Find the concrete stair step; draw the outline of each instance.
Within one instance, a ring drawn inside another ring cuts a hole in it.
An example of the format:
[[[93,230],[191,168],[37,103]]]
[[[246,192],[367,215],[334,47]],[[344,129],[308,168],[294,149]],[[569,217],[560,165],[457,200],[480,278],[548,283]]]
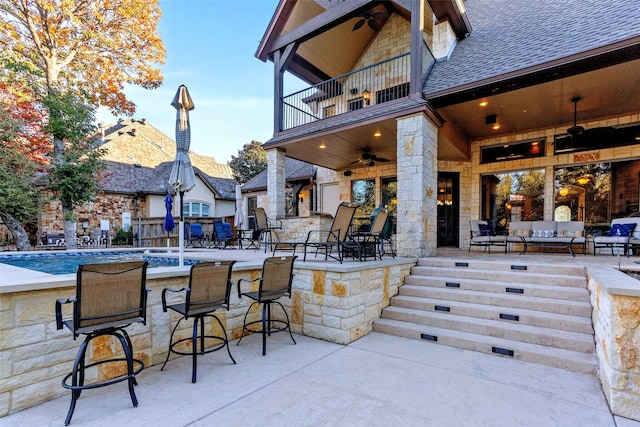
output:
[[[448,313],[432,312],[394,306],[387,306],[382,313],[382,318],[390,319],[419,324],[431,327],[442,328],[492,337],[524,342],[580,352],[590,353],[595,351],[595,345],[593,339],[593,334],[589,334],[518,324],[514,322],[502,320],[501,321],[461,316]]]
[[[531,273],[524,271],[499,271],[462,268],[447,268],[424,266],[416,266],[411,269],[411,276],[423,276],[432,277],[445,276],[449,278],[469,279],[517,283],[525,283],[564,287],[586,287],[586,276],[575,276],[563,274],[535,273]]]
[[[491,305],[454,301],[442,299],[426,298],[398,295],[392,299],[392,306],[432,312],[441,312],[459,316],[464,316],[499,321],[515,322],[519,324],[589,334],[594,334],[591,318],[587,316],[574,316],[565,314],[551,313],[511,307],[499,307]]]
[[[552,286],[517,282],[495,281],[484,280],[468,278],[447,277],[443,276],[437,277],[430,277],[409,275],[405,277],[404,286],[410,285],[414,286],[447,288],[452,289],[482,291],[497,294],[506,294],[537,297],[542,298],[549,298],[578,301],[589,301],[589,294],[586,288],[586,284],[582,287],[572,287]]]
[[[442,285],[438,287],[405,284],[399,288],[399,296],[406,296],[473,303],[518,309],[526,309],[553,313],[557,313],[590,318],[592,310],[587,291],[566,296],[579,298],[580,300],[546,298],[521,294],[512,294],[506,293],[498,294],[461,288],[452,288]],[[583,293],[587,293],[587,297],[583,297]]]
[[[597,374],[598,365],[594,353],[579,352],[495,337],[490,337],[471,333],[445,329],[433,326],[422,325],[386,318],[381,318],[373,322],[373,331],[416,339],[437,339],[434,343],[506,357],[511,357],[515,359],[593,375]]]
[[[579,276],[586,277],[586,271],[584,266],[576,265],[557,265],[541,262],[536,262],[529,259],[520,261],[512,259],[504,260],[486,261],[475,259],[466,259],[439,257],[431,257],[427,258],[422,258],[418,260],[417,266],[423,266],[438,267],[450,269],[464,269],[498,271],[521,272]]]

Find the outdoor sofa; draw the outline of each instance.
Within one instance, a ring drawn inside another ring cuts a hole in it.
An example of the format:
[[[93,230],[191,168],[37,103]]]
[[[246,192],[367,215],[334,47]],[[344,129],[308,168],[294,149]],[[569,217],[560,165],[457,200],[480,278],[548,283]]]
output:
[[[572,245],[582,245],[583,254],[586,254],[586,239],[584,235],[584,222],[580,221],[512,221],[509,225],[509,234],[507,237],[507,243],[520,243],[524,246],[519,254],[524,254],[530,246],[536,246],[540,248],[566,248],[572,256],[575,256]]]

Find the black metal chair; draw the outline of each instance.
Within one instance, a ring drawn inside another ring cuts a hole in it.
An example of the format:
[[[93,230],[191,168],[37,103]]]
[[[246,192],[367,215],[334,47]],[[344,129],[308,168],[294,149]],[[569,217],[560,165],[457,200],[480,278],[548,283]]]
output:
[[[244,317],[242,334],[236,345],[239,345],[244,335],[245,331],[262,334],[263,348],[263,355],[266,355],[266,336],[272,333],[288,330],[292,340],[296,343],[291,331],[289,317],[283,305],[277,300],[282,297],[291,297],[291,292],[293,276],[293,265],[297,256],[285,256],[281,257],[272,257],[265,259],[261,276],[253,280],[243,279],[238,279],[238,297],[246,296],[254,301],[248,309]],[[262,314],[261,319],[247,323],[247,318],[254,304],[262,304]],[[271,304],[278,304],[284,313],[285,320],[272,319]],[[259,286],[257,291],[242,292],[241,287],[242,282],[250,283],[259,281]],[[260,324],[258,328],[253,329],[249,327]]]
[[[226,347],[231,360],[236,364],[235,360],[229,350],[227,333],[223,324],[214,312],[220,309],[229,309],[229,302],[232,283],[231,279],[232,267],[235,261],[216,261],[214,262],[200,262],[191,266],[188,286],[181,289],[165,288],[162,293],[162,305],[164,313],[169,309],[176,312],[182,316],[178,321],[173,329],[170,339],[169,351],[161,370],[163,370],[169,359],[171,353],[192,356],[192,383],[196,383],[197,369],[197,356],[216,351]],[[173,337],[181,321],[193,317],[192,336],[173,341]],[[184,302],[167,305],[166,294],[168,292],[179,292],[186,291]],[[204,320],[207,316],[216,320],[221,330],[219,334],[211,332],[207,335]],[[187,352],[176,348],[186,342],[191,342],[191,350]],[[215,344],[207,348],[205,344],[207,340]],[[198,335],[198,325],[201,329]]]
[[[277,219],[273,220],[267,217],[264,208],[258,207],[254,209],[255,221],[255,230],[259,232],[259,245],[263,243],[265,254],[267,251],[267,246],[271,245],[279,240],[275,230],[282,229],[282,222]]]
[[[55,304],[56,322],[57,329],[62,329],[65,325],[73,334],[74,340],[82,334],[85,338],[78,351],[74,362],[72,371],[63,378],[61,386],[71,390],[71,402],[64,425],[70,424],[77,400],[83,390],[101,387],[128,380],[129,392],[134,407],[138,405],[134,387],[137,383],[135,377],[144,367],[144,362],[133,358],[132,342],[124,328],[134,323],[146,324],[146,312],[147,292],[151,290],[146,287],[146,279],[147,261],[133,262],[94,264],[80,265],[77,269],[76,296],[68,299],[58,299]],[[91,341],[102,336],[112,336],[118,339],[124,352],[124,357],[118,357],[86,363],[86,352]],[[113,362],[119,363],[126,362],[126,374],[113,378],[102,379],[90,384],[85,384],[85,370],[92,367]],[[73,303],[73,319],[62,321],[62,304]],[[67,384],[70,377],[72,384]]]

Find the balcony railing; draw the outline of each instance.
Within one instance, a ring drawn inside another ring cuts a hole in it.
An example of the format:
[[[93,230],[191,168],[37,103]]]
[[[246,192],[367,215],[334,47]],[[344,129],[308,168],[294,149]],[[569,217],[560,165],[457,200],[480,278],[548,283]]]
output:
[[[410,81],[410,53],[405,53],[389,59],[320,83],[287,96],[282,99],[282,115],[281,130],[286,130],[364,108],[408,96]],[[429,49],[425,47],[425,58],[423,58],[423,76],[425,76],[435,61]]]

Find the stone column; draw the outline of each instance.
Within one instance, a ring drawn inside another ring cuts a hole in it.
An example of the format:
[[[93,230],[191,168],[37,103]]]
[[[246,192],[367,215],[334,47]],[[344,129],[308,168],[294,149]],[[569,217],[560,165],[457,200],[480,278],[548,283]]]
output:
[[[438,130],[436,125],[430,122],[424,114],[419,114],[403,117],[397,120],[397,167],[398,189],[397,228],[397,250],[399,256],[416,257],[435,256],[437,243],[437,136]]]
[[[267,151],[267,161],[268,165],[267,174],[267,190],[268,204],[265,208],[268,217],[273,219],[285,217],[286,200],[285,197],[285,151],[277,149],[271,149]]]

